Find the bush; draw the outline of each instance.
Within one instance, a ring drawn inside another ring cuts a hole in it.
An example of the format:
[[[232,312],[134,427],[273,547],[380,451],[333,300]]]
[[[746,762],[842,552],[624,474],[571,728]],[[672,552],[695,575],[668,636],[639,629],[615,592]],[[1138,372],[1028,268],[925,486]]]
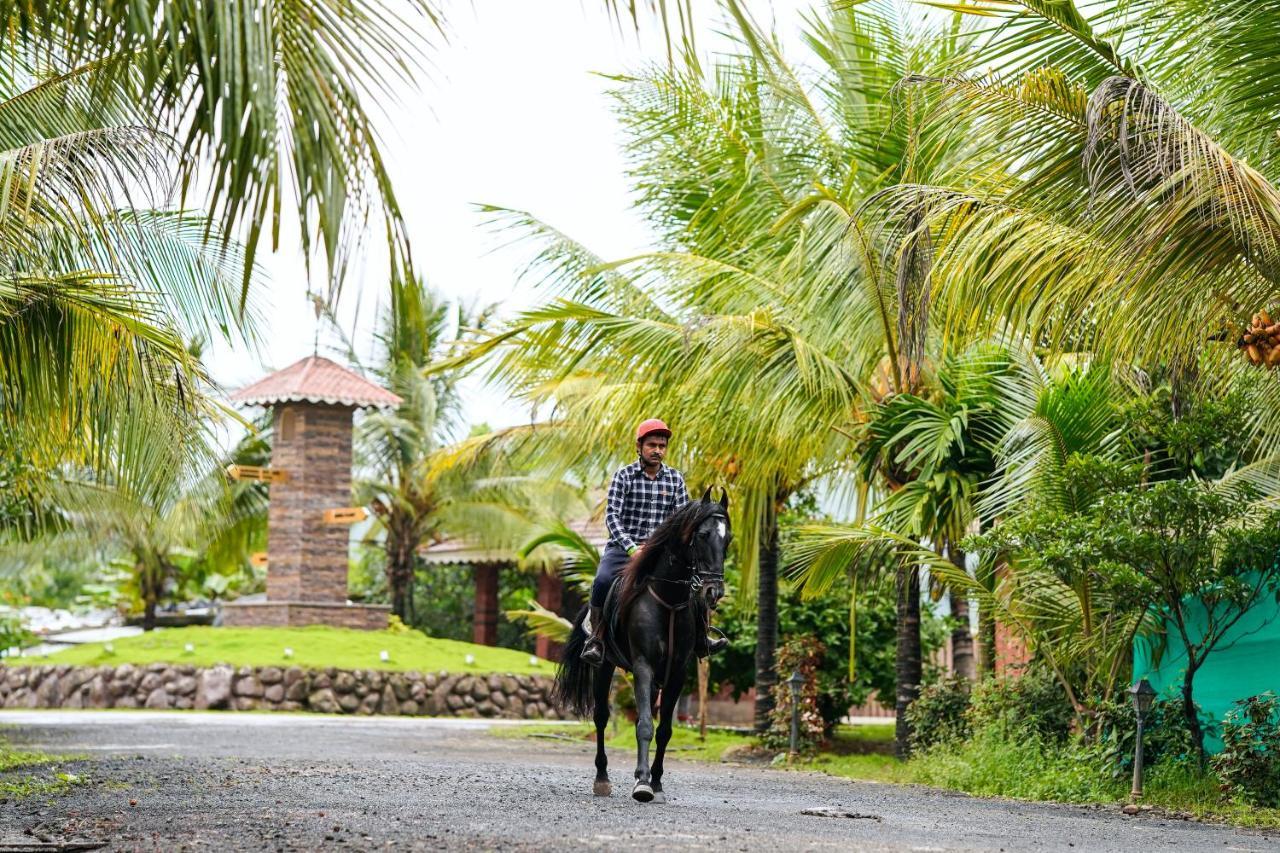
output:
[[[814,637],[802,636],[790,639],[779,647],[777,654],[777,670],[779,674],[779,684],[775,691],[775,705],[770,717],[770,726],[762,736],[765,745],[777,748],[789,746],[792,715],[792,694],[787,680],[794,671],[805,680],[799,691],[800,716],[799,721],[799,749],[806,751],[823,744],[829,739],[833,727],[827,724],[820,710],[819,671],[826,653],[826,646]]]
[[[970,684],[966,679],[952,676],[925,687],[918,698],[908,708],[906,714],[912,733],[912,747],[916,750],[926,750],[938,744],[955,743],[968,738],[971,732],[970,723]]]
[[[1228,788],[1239,798],[1256,806],[1280,807],[1280,699],[1270,692],[1238,701],[1223,723],[1223,749],[1213,760],[1213,767]]]
[[[1156,699],[1148,715],[1144,729],[1144,766],[1167,765],[1187,765],[1196,763],[1196,754],[1193,737],[1186,723],[1181,696],[1170,694]],[[1136,719],[1131,698],[1126,696],[1098,709],[1099,739],[1106,749],[1116,777],[1125,777],[1132,773]],[[1211,716],[1196,705],[1202,731],[1209,737],[1217,731],[1216,720]]]
[[[1049,671],[1033,666],[1022,675],[986,679],[973,687],[971,700],[970,725],[974,732],[990,729],[998,730],[1015,743],[1019,735],[1030,734],[1047,743],[1062,743],[1071,734],[1074,718],[1073,709],[1062,687]]]
[[[34,642],[34,635],[25,628],[16,612],[0,612],[0,657],[6,656],[10,649],[19,649]]]

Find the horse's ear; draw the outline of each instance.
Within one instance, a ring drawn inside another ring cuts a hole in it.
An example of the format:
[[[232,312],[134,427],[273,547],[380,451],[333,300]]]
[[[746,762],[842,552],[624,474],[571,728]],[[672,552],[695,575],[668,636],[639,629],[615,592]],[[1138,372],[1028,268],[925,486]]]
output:
[[[726,511],[728,510],[729,502],[728,494],[727,489],[722,487],[722,494],[719,502],[721,507]]]
[[[702,502],[707,503],[711,502],[711,498],[712,486],[708,485],[701,499]]]

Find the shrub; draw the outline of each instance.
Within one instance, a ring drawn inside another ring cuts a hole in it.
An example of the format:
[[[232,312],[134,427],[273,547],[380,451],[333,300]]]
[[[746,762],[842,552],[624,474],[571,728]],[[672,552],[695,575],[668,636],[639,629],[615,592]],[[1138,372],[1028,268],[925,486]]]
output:
[[[0,612],[0,657],[6,656],[11,648],[20,649],[34,641],[34,635],[25,628],[17,613],[11,612]]]
[[[1167,765],[1184,765],[1197,763],[1193,736],[1187,724],[1180,695],[1169,694],[1156,699],[1148,715],[1144,729],[1144,766]],[[1122,699],[1118,699],[1098,709],[1099,740],[1105,746],[1116,777],[1128,776],[1132,771],[1136,725],[1135,711],[1128,695]],[[1196,709],[1202,731],[1211,736],[1217,731],[1216,721],[1196,704]]]
[[[1016,741],[1019,734],[1031,734],[1048,743],[1059,743],[1065,740],[1071,732],[1074,719],[1073,709],[1062,687],[1049,671],[1033,666],[1022,675],[987,679],[974,686],[971,699],[970,725],[975,733],[988,728],[998,730],[1011,740]]]
[[[1235,708],[1229,712],[1223,724],[1223,749],[1213,760],[1213,768],[1236,797],[1257,806],[1280,807],[1280,701],[1274,693],[1268,692],[1236,702]]]
[[[792,692],[786,680],[794,670],[805,680],[799,691],[800,716],[799,723],[799,748],[806,751],[827,741],[831,733],[819,708],[819,695],[818,674],[827,649],[822,642],[811,636],[802,636],[790,639],[779,647],[777,654],[777,668],[780,678],[779,684],[775,691],[775,705],[770,717],[770,726],[761,738],[767,745],[776,748],[789,746],[792,715]]]
[[[926,750],[938,744],[953,743],[966,739],[970,734],[970,684],[966,679],[952,676],[925,687],[918,698],[908,708],[906,715],[912,731],[912,747],[916,750]]]

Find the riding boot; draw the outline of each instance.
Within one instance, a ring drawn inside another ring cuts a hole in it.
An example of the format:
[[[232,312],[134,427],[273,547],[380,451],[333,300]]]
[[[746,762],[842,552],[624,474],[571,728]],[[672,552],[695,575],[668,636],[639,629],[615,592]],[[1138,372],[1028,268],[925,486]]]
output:
[[[604,656],[603,644],[605,628],[605,621],[603,613],[603,608],[592,605],[589,609],[589,618],[592,628],[592,632],[580,656],[583,661],[595,666],[599,665],[603,662]]]

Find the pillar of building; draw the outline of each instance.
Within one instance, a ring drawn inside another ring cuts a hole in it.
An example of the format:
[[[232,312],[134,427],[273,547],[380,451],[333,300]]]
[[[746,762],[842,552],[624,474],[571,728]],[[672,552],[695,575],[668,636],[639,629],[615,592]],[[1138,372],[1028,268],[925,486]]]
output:
[[[537,577],[537,601],[544,608],[557,614],[561,613],[563,597],[563,582],[558,573],[550,572],[540,572]],[[538,636],[535,643],[535,652],[538,657],[547,660],[559,660],[563,646],[543,636]]]
[[[287,472],[287,479],[270,486],[267,597],[270,601],[324,602],[343,603],[348,595],[349,524],[325,523],[324,514],[327,509],[347,506],[351,501],[352,425],[353,407],[302,402],[282,404],[275,408],[271,468]]]
[[[498,607],[499,603],[499,565],[495,563],[479,563],[474,567],[475,593],[473,636],[474,642],[482,645],[497,646]]]

